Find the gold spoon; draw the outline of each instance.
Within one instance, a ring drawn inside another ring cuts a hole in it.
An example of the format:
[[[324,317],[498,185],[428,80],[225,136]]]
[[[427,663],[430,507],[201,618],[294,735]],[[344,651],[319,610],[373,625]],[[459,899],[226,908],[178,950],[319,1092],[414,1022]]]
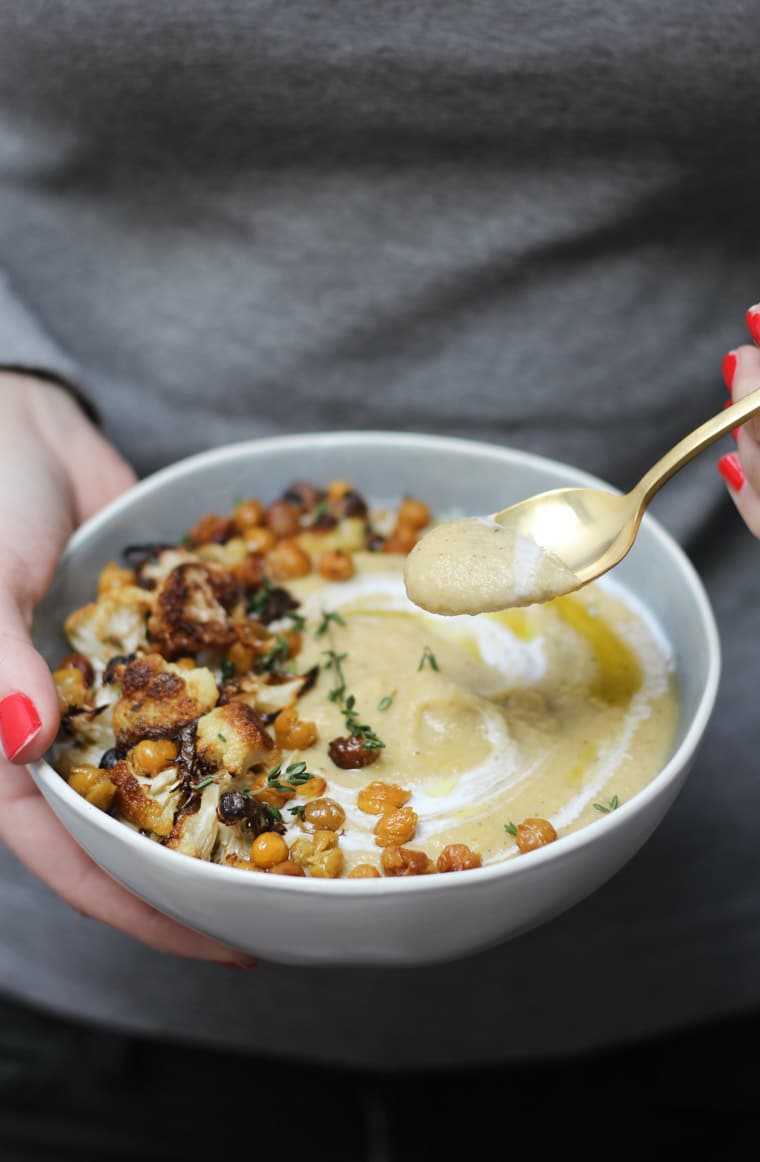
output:
[[[535,495],[494,514],[490,519],[513,535],[527,538],[558,558],[577,578],[579,587],[600,576],[619,563],[632,547],[645,510],[654,496],[669,479],[703,450],[760,411],[760,387],[698,427],[682,439],[654,465],[628,493],[618,495],[594,488],[560,488]]]

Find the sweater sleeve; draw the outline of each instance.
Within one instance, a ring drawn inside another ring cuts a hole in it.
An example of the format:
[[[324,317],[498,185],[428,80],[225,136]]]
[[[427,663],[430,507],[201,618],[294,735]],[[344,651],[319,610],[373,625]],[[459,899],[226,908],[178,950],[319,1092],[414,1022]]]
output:
[[[63,349],[16,293],[6,273],[0,268],[0,370],[30,375],[51,381],[67,390],[77,401],[89,418],[96,423],[100,422],[97,410],[80,385],[80,370],[76,362]]]

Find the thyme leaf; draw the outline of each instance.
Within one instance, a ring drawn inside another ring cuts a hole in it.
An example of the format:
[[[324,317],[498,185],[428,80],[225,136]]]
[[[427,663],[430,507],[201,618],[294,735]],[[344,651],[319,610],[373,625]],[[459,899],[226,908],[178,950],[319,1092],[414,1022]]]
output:
[[[314,632],[314,638],[319,639],[327,632],[331,624],[345,626],[346,622],[340,614],[336,611],[323,611],[321,620],[318,626]]]
[[[503,826],[506,832],[513,836],[517,836],[518,832],[517,824],[511,821]]]
[[[431,669],[437,672],[439,671],[439,666],[436,658],[430,647],[426,645],[423,650],[421,658],[417,668],[418,672],[422,670],[427,663]]]
[[[612,812],[619,806],[619,800],[618,795],[614,795],[605,803],[594,803],[593,807],[598,811],[605,814]]]

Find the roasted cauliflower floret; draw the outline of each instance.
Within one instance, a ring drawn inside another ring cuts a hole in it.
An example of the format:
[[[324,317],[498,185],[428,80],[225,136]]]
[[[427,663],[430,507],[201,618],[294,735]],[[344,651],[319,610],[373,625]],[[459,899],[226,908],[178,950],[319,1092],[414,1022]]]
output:
[[[281,682],[272,682],[270,675],[245,674],[225,681],[221,689],[220,704],[236,702],[244,703],[264,714],[275,713],[294,705],[298,698],[312,686],[316,675],[310,671]]]
[[[89,603],[70,614],[64,622],[64,631],[74,650],[91,660],[105,662],[115,654],[130,654],[147,644],[146,620],[152,606],[153,599],[151,594],[137,586],[127,585],[119,588],[109,589],[95,603]]]
[[[213,781],[202,790],[200,804],[197,810],[190,809],[181,813],[164,843],[165,846],[196,858],[208,860],[216,844],[219,825],[217,810],[220,794],[220,786]]]
[[[135,659],[124,666],[120,675],[122,695],[113,708],[112,723],[117,747],[122,750],[128,749],[142,739],[173,736],[182,728],[208,712],[217,703],[218,691],[213,672],[205,667],[186,669],[166,661],[159,654],[148,654]]]
[[[107,775],[116,788],[114,806],[118,814],[136,827],[162,837],[169,835],[172,831],[175,812],[179,806],[181,793],[177,785],[177,768],[168,768],[152,780],[137,777],[126,760],[119,760],[108,770]]]
[[[191,561],[175,566],[155,594],[154,612],[148,622],[148,635],[167,658],[175,658],[185,655],[193,655],[205,648],[213,646],[220,647],[228,645],[237,638],[230,614],[240,599],[241,589],[236,579],[224,568],[215,562]]]
[[[213,709],[198,720],[196,736],[196,756],[203,769],[218,770],[223,769],[233,776],[243,776],[252,766],[266,761],[274,747],[274,743],[259,715],[243,702],[231,702]]]

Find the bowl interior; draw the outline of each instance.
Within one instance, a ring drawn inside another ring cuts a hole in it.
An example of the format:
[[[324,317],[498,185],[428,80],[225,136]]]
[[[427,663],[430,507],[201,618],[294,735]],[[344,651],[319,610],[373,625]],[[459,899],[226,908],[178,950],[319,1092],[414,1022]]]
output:
[[[108,559],[119,559],[125,544],[174,541],[205,512],[228,512],[238,496],[257,496],[266,501],[274,498],[296,478],[320,483],[346,477],[374,503],[392,503],[408,493],[427,501],[436,514],[465,515],[492,512],[537,492],[566,485],[611,486],[573,467],[514,449],[445,437],[379,432],[356,432],[290,436],[240,443],[191,457],[157,473],[94,517],[74,535],[63,556],[50,589],[36,612],[32,635],[40,652],[53,665],[69,650],[61,628],[62,614],[84,603],[94,591],[101,568]],[[692,731],[701,734],[714,703],[720,664],[718,636],[712,611],[699,577],[683,551],[655,519],[646,514],[633,548],[615,570],[615,578],[636,595],[658,624],[670,647],[679,678],[680,714],[676,748],[684,745]]]

